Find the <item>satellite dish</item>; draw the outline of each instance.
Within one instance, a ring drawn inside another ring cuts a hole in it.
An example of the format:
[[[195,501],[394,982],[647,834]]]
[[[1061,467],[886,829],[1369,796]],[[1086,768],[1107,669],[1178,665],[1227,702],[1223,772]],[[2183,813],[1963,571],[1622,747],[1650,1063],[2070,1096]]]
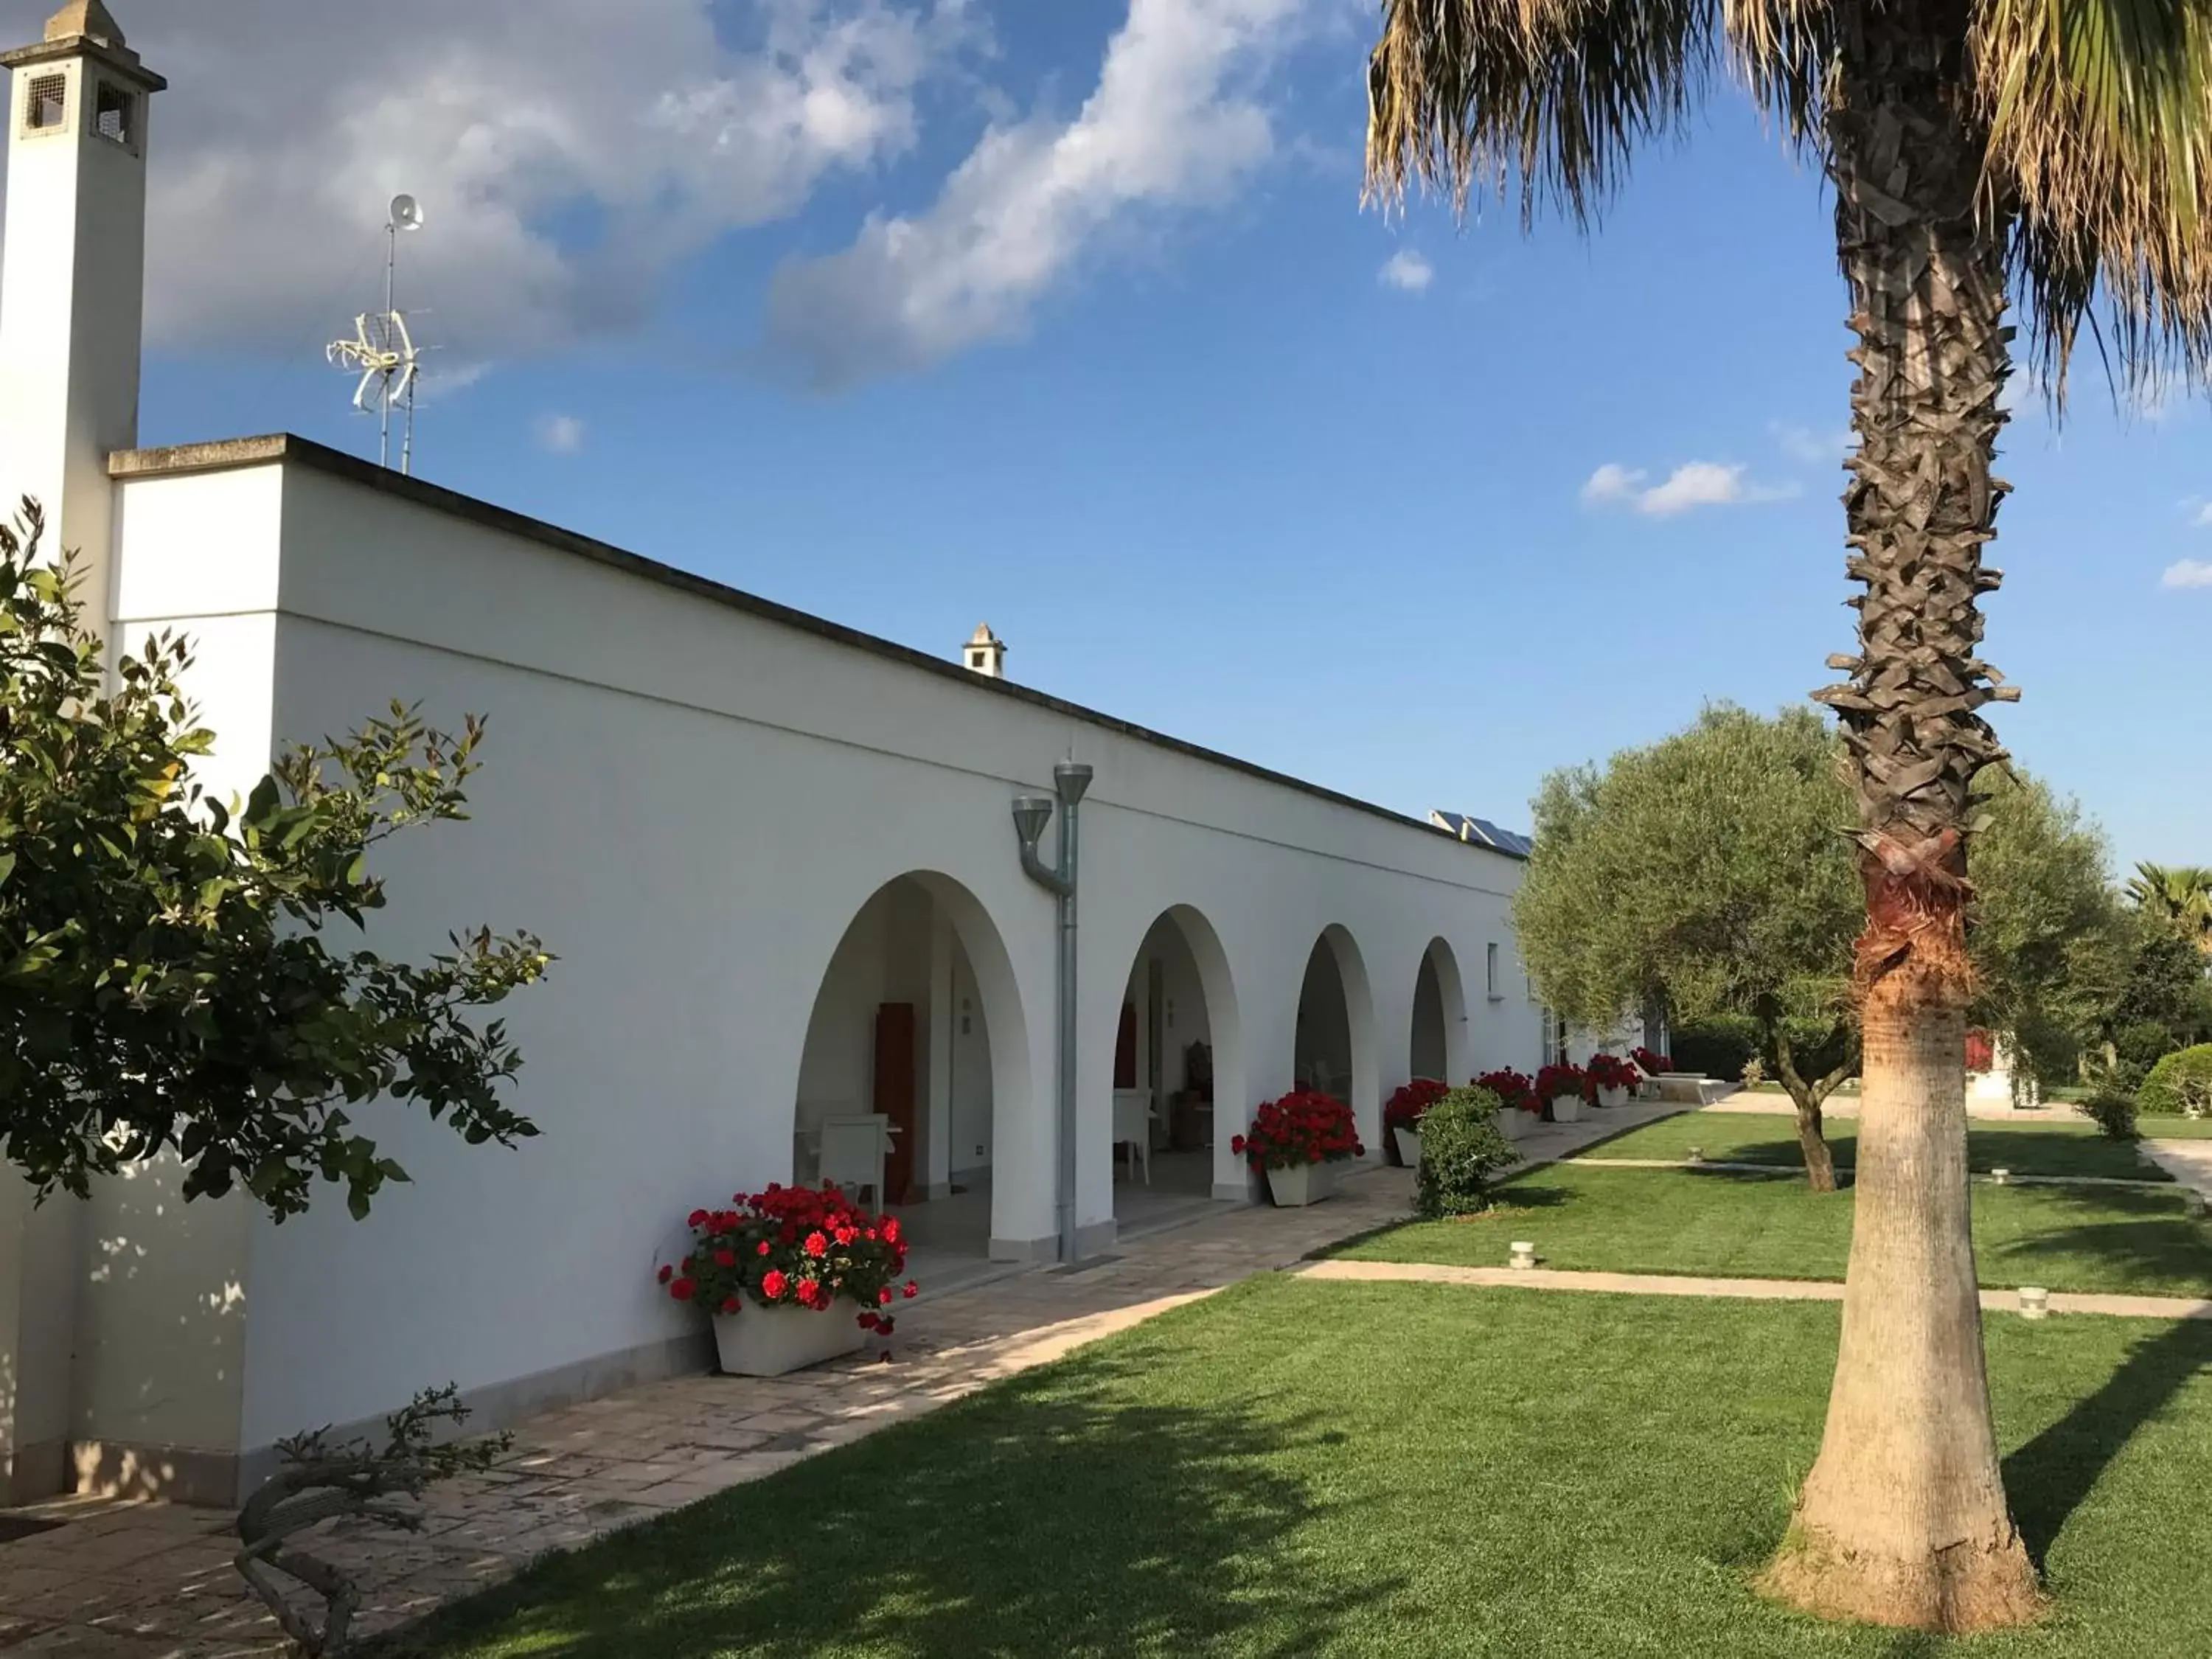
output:
[[[391,222],[394,228],[410,231],[422,229],[424,221],[423,211],[418,201],[410,193],[395,196],[391,204]]]

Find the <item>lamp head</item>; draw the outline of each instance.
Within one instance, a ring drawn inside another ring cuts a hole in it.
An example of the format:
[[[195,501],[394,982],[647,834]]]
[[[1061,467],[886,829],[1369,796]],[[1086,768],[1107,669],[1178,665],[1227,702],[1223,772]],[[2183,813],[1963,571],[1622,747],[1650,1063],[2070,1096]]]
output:
[[[1091,765],[1070,762],[1057,763],[1054,769],[1055,787],[1060,798],[1071,806],[1078,805],[1084,798],[1095,774]]]
[[[1013,800],[1012,809],[1013,818],[1021,845],[1025,848],[1035,849],[1055,809],[1052,798],[1041,796],[1020,796]]]

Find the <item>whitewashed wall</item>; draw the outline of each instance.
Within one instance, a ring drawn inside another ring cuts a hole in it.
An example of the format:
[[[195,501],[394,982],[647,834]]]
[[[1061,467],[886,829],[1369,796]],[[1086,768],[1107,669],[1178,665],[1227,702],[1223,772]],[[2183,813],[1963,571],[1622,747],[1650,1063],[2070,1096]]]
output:
[[[1471,1067],[1535,1063],[1540,1030],[1512,954],[1507,911],[1520,866],[1440,834],[1133,735],[1109,724],[734,605],[464,511],[416,487],[372,484],[296,444],[283,464],[234,453],[223,471],[133,476],[124,486],[124,585],[141,627],[160,618],[210,639],[206,672],[252,731],[254,681],[273,687],[258,730],[283,741],[340,730],[401,696],[441,723],[490,716],[472,823],[400,838],[380,863],[398,901],[374,931],[386,952],[428,953],[457,926],[529,927],[561,957],[550,981],[502,1009],[527,1059],[518,1100],[544,1132],[518,1152],[473,1148],[407,1111],[373,1111],[374,1129],[413,1174],[359,1224],[336,1202],[279,1228],[234,1208],[190,1255],[90,1315],[116,1376],[174,1372],[153,1322],[131,1344],[127,1319],[151,1297],[243,1285],[221,1328],[242,1340],[242,1363],[167,1376],[168,1416],[102,1396],[82,1414],[82,1433],[159,1441],[173,1421],[210,1450],[254,1450],[307,1424],[367,1419],[450,1376],[502,1407],[689,1363],[695,1317],[653,1292],[652,1267],[679,1244],[688,1209],[786,1176],[810,1016],[838,944],[870,897],[898,875],[919,872],[957,934],[989,1031],[994,1243],[1008,1253],[1043,1253],[1053,1237],[1054,902],[1019,872],[1007,805],[1017,792],[1049,793],[1053,763],[1069,755],[1097,769],[1085,811],[1079,1213],[1093,1238],[1111,1237],[1110,1064],[1121,1006],[1146,933],[1172,908],[1190,942],[1217,1066],[1217,1190],[1249,1190],[1228,1144],[1240,1109],[1290,1086],[1299,983],[1325,932],[1345,973],[1363,1071],[1352,1092],[1371,1145],[1382,1097],[1409,1074],[1413,998],[1423,957],[1441,939],[1464,993],[1442,1011]],[[1499,997],[1485,994],[1482,963],[1495,942],[1510,966]],[[131,1222],[150,1242],[174,1214]]]

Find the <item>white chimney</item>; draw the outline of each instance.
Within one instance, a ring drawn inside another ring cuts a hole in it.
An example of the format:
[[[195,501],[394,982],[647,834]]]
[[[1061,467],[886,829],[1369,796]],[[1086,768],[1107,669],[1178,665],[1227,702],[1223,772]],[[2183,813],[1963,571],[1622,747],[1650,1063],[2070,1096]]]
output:
[[[110,619],[113,496],[107,470],[110,453],[137,447],[145,262],[146,162],[149,104],[167,82],[144,67],[101,0],[71,0],[47,22],[42,42],[0,54],[0,64],[11,71],[4,263],[0,264],[0,511],[11,515],[21,496],[37,497],[46,514],[46,557],[76,552],[84,623],[104,633]]]
[[[963,662],[968,668],[988,678],[1000,679],[1005,678],[1005,660],[1008,647],[992,630],[988,623],[979,624],[963,648]]]

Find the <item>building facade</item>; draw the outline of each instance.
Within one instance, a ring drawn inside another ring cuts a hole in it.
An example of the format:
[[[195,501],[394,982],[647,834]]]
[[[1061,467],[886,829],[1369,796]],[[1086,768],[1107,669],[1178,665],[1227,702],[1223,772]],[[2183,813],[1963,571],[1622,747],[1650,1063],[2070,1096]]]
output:
[[[112,650],[172,629],[198,642],[192,690],[218,744],[202,775],[216,794],[246,793],[288,744],[349,728],[398,697],[448,727],[476,712],[490,722],[469,822],[397,838],[379,866],[394,896],[370,937],[386,955],[427,956],[457,927],[527,927],[559,957],[550,978],[500,1009],[527,1060],[514,1099],[543,1133],[514,1151],[477,1147],[397,1104],[360,1115],[411,1176],[356,1224],[334,1202],[278,1228],[241,1201],[183,1204],[166,1161],[42,1206],[0,1174],[0,1499],[76,1485],[225,1502],[267,1468],[274,1440],[307,1426],[370,1423],[426,1385],[456,1379],[489,1427],[532,1407],[706,1364],[706,1334],[652,1284],[694,1206],[810,1174],[825,1119],[880,1112],[901,1131],[884,1176],[932,1285],[1060,1256],[1065,1218],[1083,1255],[1130,1231],[1259,1195],[1229,1143],[1256,1103],[1303,1082],[1341,1094],[1376,1146],[1382,1102],[1407,1078],[1535,1064],[1545,1036],[1509,927],[1519,855],[1071,705],[1005,678],[1006,644],[988,630],[939,660],[295,438],[135,447],[148,107],[160,88],[97,0],[76,0],[38,46],[14,55],[5,283],[0,289],[0,490],[39,495],[80,556]],[[1083,803],[1073,1029],[1060,1030],[1056,899],[1024,873],[1010,809],[1072,760],[1091,769]],[[1063,1157],[1058,1087],[1073,1077],[1072,1156]]]

